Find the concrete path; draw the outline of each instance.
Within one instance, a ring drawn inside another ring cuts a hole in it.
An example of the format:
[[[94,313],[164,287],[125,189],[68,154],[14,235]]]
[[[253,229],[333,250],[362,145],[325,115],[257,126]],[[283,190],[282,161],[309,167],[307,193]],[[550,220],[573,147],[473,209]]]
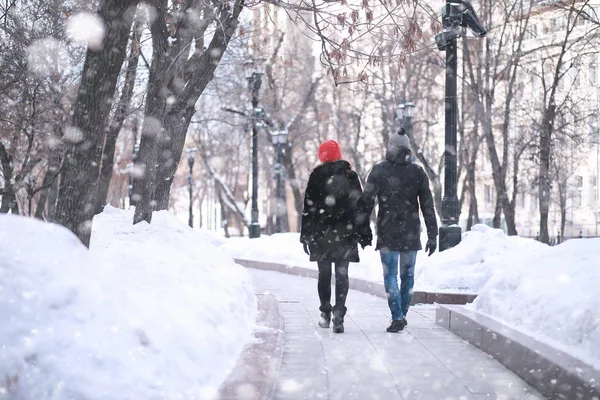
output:
[[[434,318],[435,310],[434,306],[412,307],[408,317],[408,327],[401,333],[393,334],[385,332],[390,316],[386,300],[355,291],[350,291],[347,302],[348,312],[345,319],[345,333],[339,335],[317,326],[319,316],[316,280],[291,276],[275,272],[250,270],[255,281],[258,293],[272,293],[277,297],[285,326],[284,354],[275,396],[275,400],[314,400],[319,399],[342,400],[380,400],[403,399],[407,400],[478,399],[535,400],[543,397],[496,361],[456,336],[435,325]]]

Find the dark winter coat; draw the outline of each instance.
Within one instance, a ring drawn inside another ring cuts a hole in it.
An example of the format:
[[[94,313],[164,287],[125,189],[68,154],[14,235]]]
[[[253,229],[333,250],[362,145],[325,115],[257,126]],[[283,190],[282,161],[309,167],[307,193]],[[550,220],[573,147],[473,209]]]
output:
[[[363,197],[361,201],[361,211],[370,216],[377,198],[379,208],[377,219],[377,249],[387,249],[395,251],[421,250],[420,233],[419,204],[423,214],[429,239],[437,238],[438,231],[434,203],[430,189],[427,175],[421,167],[411,162],[411,151],[403,146],[396,154],[387,153],[385,161],[379,163],[374,166],[367,180]]]
[[[340,160],[322,164],[315,168],[311,173],[305,194],[304,207],[302,217],[300,241],[309,245],[310,253],[310,260],[328,262],[344,261],[359,262],[357,243],[365,245],[371,244],[372,234],[367,220],[360,223],[356,220],[358,203],[362,195],[362,188],[358,178],[347,161]]]

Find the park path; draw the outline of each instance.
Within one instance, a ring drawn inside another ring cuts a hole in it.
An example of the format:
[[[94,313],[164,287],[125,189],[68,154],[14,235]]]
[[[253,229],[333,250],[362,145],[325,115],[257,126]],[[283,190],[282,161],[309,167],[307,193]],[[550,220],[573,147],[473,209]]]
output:
[[[409,311],[407,328],[401,333],[392,334],[385,331],[389,323],[389,311],[386,300],[353,290],[349,292],[347,304],[348,310],[345,320],[345,333],[337,334],[317,326],[319,316],[316,280],[267,271],[250,270],[255,281],[257,294],[270,293],[276,296],[284,323],[285,337],[283,358],[274,398],[278,400],[315,400],[319,399],[340,400],[380,400],[403,399],[407,400],[478,399],[534,400],[544,398],[526,383],[489,356],[435,324],[435,308],[431,306],[415,306]]]

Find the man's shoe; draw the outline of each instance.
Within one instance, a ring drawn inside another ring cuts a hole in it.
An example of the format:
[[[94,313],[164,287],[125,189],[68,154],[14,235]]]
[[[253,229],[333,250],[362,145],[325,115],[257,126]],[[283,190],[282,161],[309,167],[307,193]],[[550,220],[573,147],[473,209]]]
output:
[[[401,320],[393,320],[390,325],[386,330],[388,332],[394,333],[399,332],[403,330],[405,326],[404,320],[403,319]]]
[[[339,312],[334,311],[333,320],[333,332],[336,333],[342,333],[344,332],[343,319],[343,315]]]
[[[329,328],[331,319],[331,313],[322,312],[320,318],[318,322],[318,324],[321,328],[325,328],[325,329]]]
[[[407,320],[405,316],[402,321],[403,321],[405,328],[407,325]]]

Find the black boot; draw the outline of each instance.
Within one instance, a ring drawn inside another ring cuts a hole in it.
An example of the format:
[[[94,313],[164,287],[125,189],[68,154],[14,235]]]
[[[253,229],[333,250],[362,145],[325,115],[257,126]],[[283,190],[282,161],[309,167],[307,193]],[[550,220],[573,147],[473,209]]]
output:
[[[388,332],[393,332],[391,333],[399,332],[403,330],[405,326],[404,320],[393,320],[390,325],[386,330]]]
[[[336,333],[342,333],[344,332],[344,328],[343,324],[344,320],[344,313],[339,310],[335,310],[333,314],[333,332]]]
[[[331,319],[331,312],[321,312],[320,318],[318,324],[321,328],[329,328]]]

